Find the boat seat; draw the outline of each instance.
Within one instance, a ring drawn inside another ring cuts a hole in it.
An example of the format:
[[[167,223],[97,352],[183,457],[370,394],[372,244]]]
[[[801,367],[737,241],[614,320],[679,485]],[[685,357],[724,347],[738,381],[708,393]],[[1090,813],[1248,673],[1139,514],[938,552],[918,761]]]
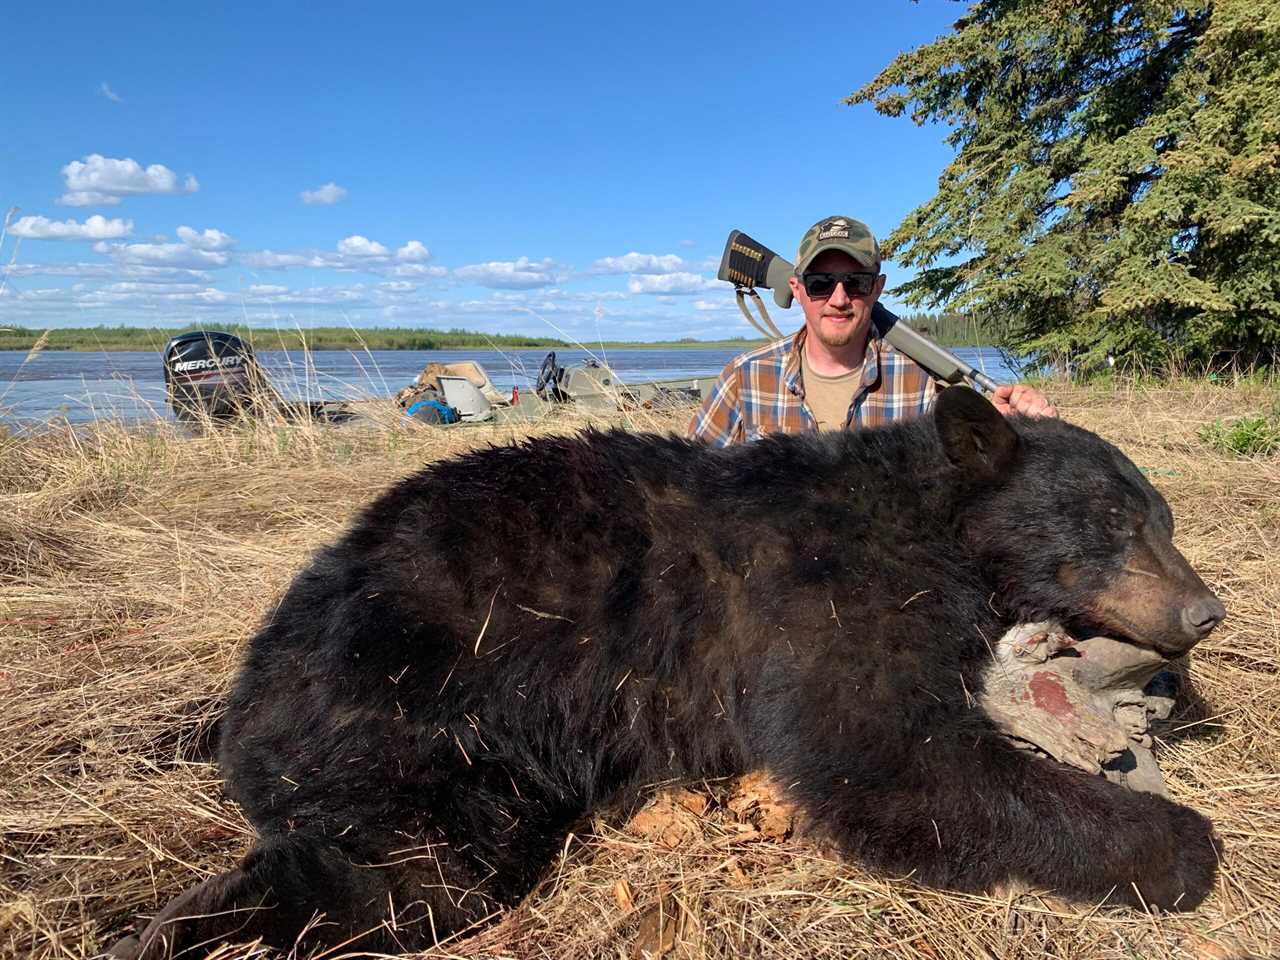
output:
[[[493,405],[480,387],[464,376],[454,376],[440,375],[438,379],[448,405],[458,410],[461,420],[479,422],[491,420],[494,416]]]

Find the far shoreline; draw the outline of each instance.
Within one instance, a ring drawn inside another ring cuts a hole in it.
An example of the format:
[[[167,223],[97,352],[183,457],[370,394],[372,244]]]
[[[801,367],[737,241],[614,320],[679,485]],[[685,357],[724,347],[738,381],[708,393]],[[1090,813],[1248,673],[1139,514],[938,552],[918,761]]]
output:
[[[762,337],[738,337],[701,340],[688,337],[656,341],[610,340],[576,341],[560,338],[436,329],[319,327],[304,329],[280,330],[237,326],[205,327],[190,325],[178,328],[132,327],[94,327],[35,329],[0,327],[0,352],[161,352],[172,337],[196,330],[219,330],[239,336],[257,351],[347,351],[502,351],[524,349],[563,350],[660,350],[729,349],[744,352],[770,342]],[[915,318],[905,318],[944,347],[974,347],[991,346],[990,338],[972,335],[977,332],[971,328],[932,329],[930,324],[921,325]]]
[[[385,347],[354,343],[345,346],[331,345],[316,347],[307,344],[305,348],[312,352],[339,351],[345,352],[370,350],[404,352],[443,351],[502,351],[514,349],[580,350],[703,349],[751,349],[771,342],[763,339],[752,340],[686,341],[597,341],[589,343],[565,342],[511,345],[446,344],[429,347]],[[125,345],[70,346],[48,344],[41,347],[39,352],[64,353],[125,352],[147,352],[153,349],[149,346]],[[302,343],[275,345],[251,344],[258,350],[295,350],[304,348]],[[32,351],[33,345],[28,347],[0,346],[0,353],[26,353]],[[164,348],[162,343],[155,351]]]
[[[209,327],[190,325],[171,328],[143,327],[92,327],[35,329],[0,327],[0,352],[159,352],[176,335],[199,330],[218,330],[238,336],[255,350],[370,351],[494,350],[533,349],[560,350],[589,349],[750,349],[768,342],[762,338],[733,337],[708,340],[685,338],[652,341],[612,340],[580,342],[567,339],[516,334],[497,334],[455,329],[370,328],[328,327],[282,330],[237,326]]]

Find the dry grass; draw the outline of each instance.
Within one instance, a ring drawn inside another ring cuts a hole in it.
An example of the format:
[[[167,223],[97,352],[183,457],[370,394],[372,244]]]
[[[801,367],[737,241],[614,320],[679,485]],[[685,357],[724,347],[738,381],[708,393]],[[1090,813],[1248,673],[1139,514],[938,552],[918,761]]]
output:
[[[46,960],[88,957],[178,892],[233,863],[252,839],[237,809],[223,799],[209,755],[209,728],[245,640],[311,549],[331,538],[382,485],[432,459],[511,436],[495,428],[437,430],[390,422],[374,429],[249,429],[191,440],[103,427],[86,434],[0,439],[0,953]],[[574,837],[538,892],[496,926],[443,946],[437,956],[628,957],[642,944],[669,944],[671,957],[1208,957],[1280,954],[1280,628],[1280,581],[1274,558],[1280,547],[1280,461],[1225,460],[1198,442],[1195,429],[1217,417],[1250,413],[1275,401],[1275,392],[1189,385],[1162,389],[1055,389],[1065,415],[1118,442],[1168,496],[1179,519],[1178,543],[1226,601],[1232,617],[1193,657],[1195,696],[1183,709],[1163,755],[1173,797],[1212,815],[1227,846],[1217,893],[1194,915],[1152,917],[1134,911],[1076,909],[1035,893],[982,897],[946,895],[832,861],[804,841],[774,842],[742,829],[722,807],[695,820],[695,835],[672,851],[609,820],[597,820],[589,836]],[[665,941],[654,933],[657,905],[676,921]],[[531,433],[577,429],[581,420],[565,419],[534,426]],[[668,430],[683,422],[680,415],[628,425]]]

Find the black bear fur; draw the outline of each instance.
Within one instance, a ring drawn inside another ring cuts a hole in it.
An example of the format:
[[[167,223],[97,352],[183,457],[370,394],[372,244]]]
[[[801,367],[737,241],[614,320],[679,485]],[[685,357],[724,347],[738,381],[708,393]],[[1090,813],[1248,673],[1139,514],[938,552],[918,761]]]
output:
[[[1004,419],[968,390],[949,389],[926,419],[864,432],[778,437],[722,450],[671,437],[595,432],[492,448],[434,464],[389,489],[299,575],[252,642],[225,715],[220,761],[228,789],[262,837],[240,866],[179,898],[119,954],[152,956],[193,944],[260,937],[277,946],[341,944],[391,951],[421,948],[522,898],[554,858],[575,821],[656,781],[718,777],[764,767],[848,857],[887,873],[954,890],[979,891],[1012,878],[1079,899],[1191,909],[1210,892],[1218,856],[1210,822],[1189,808],[1014,750],[974,704],[994,642],[1016,622],[1080,620],[1125,565],[1129,540],[1115,532],[1115,503],[1167,542],[1173,526],[1167,504],[1119,450],[1092,434],[1061,421]],[[1169,638],[1132,636],[1131,641],[1177,650]],[[1063,565],[1089,572],[1064,583]]]

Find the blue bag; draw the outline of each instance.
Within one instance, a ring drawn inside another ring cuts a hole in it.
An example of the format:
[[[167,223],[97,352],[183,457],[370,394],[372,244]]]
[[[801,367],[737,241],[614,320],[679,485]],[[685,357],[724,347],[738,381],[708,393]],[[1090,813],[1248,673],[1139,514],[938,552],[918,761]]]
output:
[[[431,399],[416,401],[406,411],[406,415],[421,422],[435,424],[450,424],[459,422],[460,416],[457,409],[439,400]]]

